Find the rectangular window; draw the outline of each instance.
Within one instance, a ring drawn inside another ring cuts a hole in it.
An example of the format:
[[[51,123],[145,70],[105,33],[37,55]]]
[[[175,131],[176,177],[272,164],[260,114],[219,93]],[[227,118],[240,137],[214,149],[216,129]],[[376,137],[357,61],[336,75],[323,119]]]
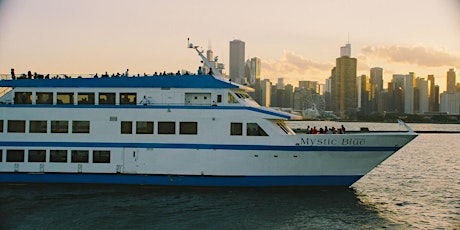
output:
[[[110,151],[103,151],[99,150],[97,151],[93,151],[93,163],[110,163]]]
[[[25,121],[23,120],[8,120],[8,132],[13,133],[24,133],[25,131]]]
[[[81,104],[86,105],[84,104],[94,105],[95,103],[95,93],[78,93],[78,104]]]
[[[158,134],[175,134],[175,122],[158,122]]]
[[[196,135],[197,133],[197,122],[180,122],[180,134],[192,135]]]
[[[111,105],[115,105],[115,93],[99,93],[99,104],[102,105],[108,104]]]
[[[71,153],[71,162],[74,163],[88,163],[89,161],[89,151],[87,150],[72,150]]]
[[[136,102],[136,93],[120,93],[120,104],[134,104],[135,106]]]
[[[242,123],[231,123],[231,135],[235,135],[242,136],[242,131],[243,127]]]
[[[0,133],[3,132],[3,120],[0,120]]]
[[[247,136],[268,136],[266,132],[256,123],[247,123]]]
[[[29,126],[29,132],[32,133],[47,133],[47,121],[33,120],[31,120]]]
[[[7,150],[7,157],[6,161],[9,162],[24,162],[24,150]]]
[[[124,134],[132,134],[132,122],[130,121],[121,121],[121,133]]]
[[[32,93],[30,92],[15,92],[14,103],[15,104],[32,104]]]
[[[154,126],[153,122],[149,121],[137,121],[136,124],[136,134],[153,134],[154,132]]]
[[[63,163],[67,162],[67,150],[50,150],[50,162],[58,162],[60,163],[65,162]]]
[[[3,160],[3,151],[4,150],[0,149],[0,162],[4,161]]]
[[[51,121],[51,133],[68,133],[68,121]]]
[[[72,121],[72,133],[90,133],[90,122],[88,121]]]
[[[57,104],[69,104],[73,105],[74,103],[74,93],[70,93],[58,92],[57,95]]]
[[[45,162],[46,160],[46,150],[29,150],[28,153],[28,162]]]
[[[53,104],[53,93],[51,92],[37,92],[36,95],[36,104]]]
[[[217,95],[217,102],[220,103],[222,102],[222,95],[218,94],[220,95]]]

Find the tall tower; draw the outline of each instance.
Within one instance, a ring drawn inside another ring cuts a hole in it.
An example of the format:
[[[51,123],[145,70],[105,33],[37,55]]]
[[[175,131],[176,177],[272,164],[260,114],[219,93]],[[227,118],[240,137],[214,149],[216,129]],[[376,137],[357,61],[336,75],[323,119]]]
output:
[[[230,78],[234,81],[238,83],[244,83],[245,67],[245,42],[236,39],[232,41],[230,41],[230,49],[229,56],[230,54],[229,72]]]
[[[335,87],[333,87],[332,98],[331,98],[334,104],[335,112],[339,113],[341,118],[348,118],[353,115],[354,115],[357,109],[357,85],[356,81],[357,73],[357,59],[351,57],[351,44],[347,44],[343,47],[341,47],[341,57],[336,59],[335,75],[333,80]]]
[[[414,112],[414,86],[415,74],[414,72],[410,72],[408,76],[407,74],[405,78],[404,89],[404,113],[411,114],[415,113]]]
[[[452,68],[447,72],[447,93],[453,94],[456,93],[456,70]]]
[[[364,113],[368,113],[369,108],[368,108],[370,96],[369,97],[370,91],[370,82],[369,77],[365,75],[362,75],[357,77],[357,106],[360,111]]]
[[[251,86],[255,85],[258,82],[260,82],[261,61],[261,59],[257,57],[253,57],[253,58],[247,60],[246,62],[245,75],[247,79],[246,80]]]
[[[378,111],[378,102],[380,98],[380,95],[383,89],[383,68],[377,67],[375,67],[370,69],[370,98],[369,98],[371,102],[371,111],[373,112]]]
[[[416,87],[418,99],[418,103],[417,107],[418,109],[416,112],[420,114],[422,114],[429,111],[429,98],[428,94],[429,92],[428,87],[429,89],[428,82],[428,81],[423,78],[418,78],[420,77],[416,78]]]
[[[435,79],[434,75],[428,75],[427,82],[428,80],[428,93],[429,101],[428,99],[429,106],[428,110],[431,112],[436,112],[439,110],[438,105],[439,103],[437,97],[439,97],[439,92],[437,96],[436,92],[435,83]]]

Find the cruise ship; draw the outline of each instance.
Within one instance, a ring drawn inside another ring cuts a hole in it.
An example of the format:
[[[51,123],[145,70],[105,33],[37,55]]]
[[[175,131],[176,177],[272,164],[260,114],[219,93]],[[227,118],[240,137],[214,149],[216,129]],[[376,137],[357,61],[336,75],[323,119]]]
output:
[[[205,65],[209,67],[209,74],[135,76],[51,79],[47,77],[0,80],[0,167],[0,183],[55,183],[132,184],[166,186],[211,186],[264,187],[303,186],[350,186],[417,136],[410,128],[405,132],[326,134],[297,134],[284,121],[301,118],[295,115],[260,106],[248,95],[253,89],[224,78],[214,63],[206,58],[198,47],[189,44],[189,48],[195,49]]]

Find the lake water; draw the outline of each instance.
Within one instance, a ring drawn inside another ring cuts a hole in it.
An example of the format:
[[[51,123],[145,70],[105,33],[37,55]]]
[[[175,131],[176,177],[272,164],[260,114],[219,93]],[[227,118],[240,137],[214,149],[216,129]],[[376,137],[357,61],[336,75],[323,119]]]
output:
[[[260,189],[210,188],[162,188],[149,186],[85,185],[0,185],[0,229],[460,229],[460,134],[422,134],[349,188]],[[321,127],[325,125],[338,127],[343,123],[348,130],[357,130],[361,127],[367,127],[373,130],[405,130],[396,124],[319,122],[291,122],[291,128],[303,128],[307,125]],[[408,124],[415,130],[437,130],[460,131],[460,125]]]

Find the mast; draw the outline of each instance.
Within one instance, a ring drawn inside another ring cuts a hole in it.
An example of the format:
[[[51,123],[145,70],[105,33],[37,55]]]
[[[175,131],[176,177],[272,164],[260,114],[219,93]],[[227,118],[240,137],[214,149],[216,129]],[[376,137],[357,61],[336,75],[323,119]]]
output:
[[[222,74],[220,69],[216,68],[215,63],[216,61],[217,63],[217,56],[214,60],[214,62],[212,62],[205,57],[203,53],[204,53],[204,51],[197,49],[201,47],[199,46],[193,46],[192,42],[191,44],[188,37],[188,48],[195,49],[202,60],[204,64],[212,70],[212,74],[213,76],[223,78]]]

